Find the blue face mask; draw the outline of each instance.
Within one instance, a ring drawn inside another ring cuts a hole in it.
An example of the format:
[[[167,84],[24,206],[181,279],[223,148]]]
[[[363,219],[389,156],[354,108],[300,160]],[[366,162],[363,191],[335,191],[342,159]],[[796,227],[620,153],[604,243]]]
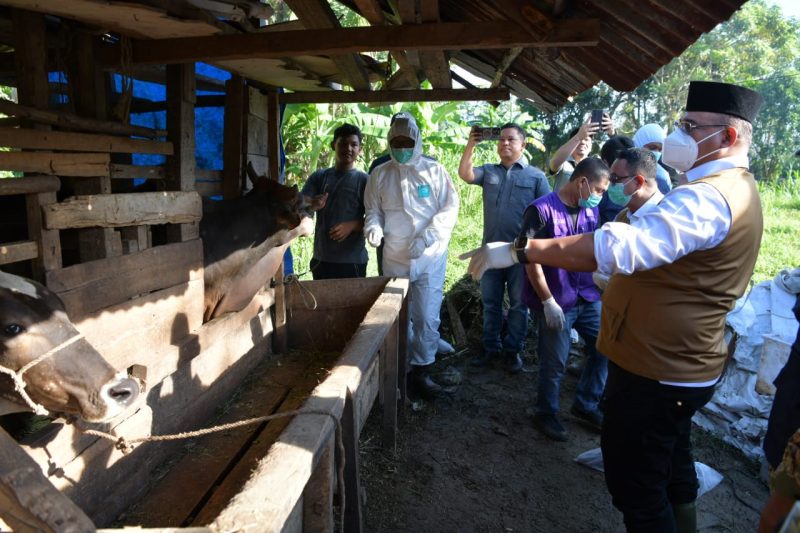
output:
[[[615,204],[623,207],[627,206],[631,199],[632,195],[625,195],[624,190],[626,184],[620,183],[609,185],[608,191],[608,195],[610,200]]]
[[[661,158],[661,154],[662,155],[660,151],[655,151],[655,150],[651,152],[654,156],[657,163]]]
[[[414,152],[414,148],[392,148],[391,153],[392,157],[400,164],[406,164],[412,159]]]
[[[592,193],[590,189],[588,199],[579,198],[579,206],[582,208],[586,208],[591,209],[597,207],[602,200],[602,196]],[[587,189],[588,187],[588,181],[587,183]]]

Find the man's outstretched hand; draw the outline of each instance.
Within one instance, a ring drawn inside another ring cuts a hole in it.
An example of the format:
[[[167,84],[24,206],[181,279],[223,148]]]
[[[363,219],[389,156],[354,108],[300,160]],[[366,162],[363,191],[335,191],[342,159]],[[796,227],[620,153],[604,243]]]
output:
[[[486,270],[506,268],[518,263],[518,260],[512,243],[504,242],[491,242],[483,246],[464,253],[459,256],[460,260],[470,260],[468,271],[472,278],[477,281],[481,279]]]

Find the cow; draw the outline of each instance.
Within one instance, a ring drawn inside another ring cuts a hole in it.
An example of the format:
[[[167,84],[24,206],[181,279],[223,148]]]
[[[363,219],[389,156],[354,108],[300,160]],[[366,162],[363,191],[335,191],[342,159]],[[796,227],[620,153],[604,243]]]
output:
[[[200,234],[203,241],[204,255],[204,323],[225,313],[243,310],[258,292],[276,273],[282,261],[286,249],[294,238],[309,235],[313,229],[313,224],[296,186],[289,187],[267,178],[258,176],[250,164],[247,170],[254,188],[241,198],[220,201],[204,200],[204,214],[200,224]]]
[[[70,321],[60,298],[44,286],[32,280],[0,271],[0,364],[6,373],[0,374],[0,414],[30,410],[21,393],[17,392],[13,379],[6,374],[10,371],[17,373],[27,364],[41,358],[20,375],[26,386],[22,389],[34,403],[53,413],[74,414],[89,422],[104,422],[120,414],[135,401],[140,392],[139,382],[123,373],[118,373],[81,335]]]

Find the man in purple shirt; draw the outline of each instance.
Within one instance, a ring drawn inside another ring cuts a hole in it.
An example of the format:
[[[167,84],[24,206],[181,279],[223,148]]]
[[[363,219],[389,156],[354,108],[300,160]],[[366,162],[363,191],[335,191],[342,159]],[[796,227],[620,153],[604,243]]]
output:
[[[600,294],[589,273],[568,271],[564,269],[532,263],[525,265],[527,279],[523,286],[523,299],[530,309],[537,314],[539,327],[538,344],[539,370],[535,425],[547,437],[560,441],[567,440],[567,432],[556,416],[559,406],[559,391],[570,347],[570,330],[574,327],[586,341],[587,360],[580,378],[571,412],[599,430],[603,417],[598,408],[598,403],[604,387],[607,373],[607,359],[594,348],[600,325]],[[598,204],[608,186],[609,170],[606,164],[598,158],[586,158],[577,165],[567,184],[557,191],[535,200],[526,210],[520,239],[537,238],[549,239],[593,232],[599,225]]]

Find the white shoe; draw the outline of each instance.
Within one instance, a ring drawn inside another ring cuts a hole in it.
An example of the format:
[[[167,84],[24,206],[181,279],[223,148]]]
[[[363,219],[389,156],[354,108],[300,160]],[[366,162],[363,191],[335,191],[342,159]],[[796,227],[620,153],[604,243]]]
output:
[[[439,341],[438,339],[437,355],[449,355],[455,353],[454,347],[446,341],[440,337]]]

